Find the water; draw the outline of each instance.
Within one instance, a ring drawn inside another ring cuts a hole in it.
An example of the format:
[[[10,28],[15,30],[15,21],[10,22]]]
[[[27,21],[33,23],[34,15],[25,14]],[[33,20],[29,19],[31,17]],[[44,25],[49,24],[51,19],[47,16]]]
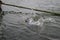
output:
[[[10,6],[2,5],[2,10],[6,12],[3,13],[6,14],[2,16],[4,17],[0,16],[3,18],[0,18],[0,22],[2,22],[2,23],[0,27],[0,40],[60,40],[60,17],[58,16],[53,16],[49,14],[46,14],[42,12],[39,12],[31,10],[24,9],[20,8],[21,9],[14,7]],[[8,0],[10,1],[6,0],[1,0],[5,3],[12,4],[20,6],[25,6],[26,7],[38,9],[44,10],[48,11],[47,10],[49,11],[56,12],[60,13],[60,0]],[[40,19],[36,21],[33,20],[31,21],[32,20],[28,18],[30,18],[34,16],[35,15],[31,13],[39,13],[40,15],[39,14]],[[21,13],[19,12],[23,12],[23,14]],[[28,21],[30,20],[31,22]],[[14,11],[16,12],[13,12]],[[40,14],[41,13],[43,14]]]
[[[4,14],[6,15],[3,15],[1,27],[2,32],[0,31],[2,35],[1,35],[0,39],[1,38],[5,40],[51,40],[55,39],[56,40],[60,40],[60,17],[58,16],[53,16],[49,14],[45,14],[45,13],[40,14],[40,17],[37,21],[40,21],[37,23],[41,22],[39,23],[41,24],[43,25],[39,25],[29,23],[29,19],[34,17],[34,16],[38,14],[33,13],[34,14],[30,13],[25,13],[15,12],[11,11],[13,12],[9,11],[11,12],[5,11]],[[41,20],[39,20],[39,19],[40,19]],[[26,22],[26,20],[27,20],[27,21]],[[33,21],[33,23],[34,23],[34,22]],[[44,24],[42,24],[42,23],[43,23]],[[39,16],[39,15],[38,15],[38,16]],[[36,22],[36,21],[35,21],[35,22]]]

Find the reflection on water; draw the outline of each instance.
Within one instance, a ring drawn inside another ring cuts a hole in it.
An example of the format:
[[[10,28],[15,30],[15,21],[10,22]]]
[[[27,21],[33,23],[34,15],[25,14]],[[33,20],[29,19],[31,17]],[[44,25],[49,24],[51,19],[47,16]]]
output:
[[[49,14],[45,14],[43,13],[38,15],[34,13],[27,13],[15,12],[11,11],[13,12],[10,11],[10,12],[5,11],[4,14],[6,15],[3,15],[1,27],[4,29],[2,29],[3,31],[3,35],[4,33],[3,37],[7,39],[5,40],[47,40],[58,39],[56,40],[60,39],[60,17],[58,16],[53,16]],[[56,37],[55,38],[55,36],[56,36]]]

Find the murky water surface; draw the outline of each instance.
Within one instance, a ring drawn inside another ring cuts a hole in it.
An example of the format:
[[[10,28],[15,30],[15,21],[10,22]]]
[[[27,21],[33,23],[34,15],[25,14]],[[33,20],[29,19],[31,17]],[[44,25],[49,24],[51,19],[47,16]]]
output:
[[[43,13],[38,15],[39,14],[32,13],[28,13],[14,12],[9,12],[5,11],[4,14],[6,15],[3,15],[2,20],[1,28],[2,32],[0,34],[2,34],[3,34],[3,36],[1,35],[1,39],[2,38],[5,40],[5,39],[8,40],[54,40],[52,39],[60,40],[60,17],[58,16],[51,16],[53,15]]]

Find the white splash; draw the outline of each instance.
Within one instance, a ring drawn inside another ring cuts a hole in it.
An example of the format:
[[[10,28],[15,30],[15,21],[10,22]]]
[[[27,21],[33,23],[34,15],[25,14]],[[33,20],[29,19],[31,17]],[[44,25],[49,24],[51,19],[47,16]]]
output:
[[[45,19],[42,17],[36,21],[32,20],[34,19],[32,18],[29,19],[29,24],[34,25],[43,26],[44,22],[48,21],[53,22],[54,22],[56,21],[52,18],[45,18]]]

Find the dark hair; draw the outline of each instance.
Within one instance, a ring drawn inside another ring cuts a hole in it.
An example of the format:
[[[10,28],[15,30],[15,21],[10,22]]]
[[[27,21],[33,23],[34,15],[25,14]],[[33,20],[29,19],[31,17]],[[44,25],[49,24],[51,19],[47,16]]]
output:
[[[3,2],[0,0],[0,4]]]
[[[2,1],[0,0],[0,13],[2,10],[1,5]]]

